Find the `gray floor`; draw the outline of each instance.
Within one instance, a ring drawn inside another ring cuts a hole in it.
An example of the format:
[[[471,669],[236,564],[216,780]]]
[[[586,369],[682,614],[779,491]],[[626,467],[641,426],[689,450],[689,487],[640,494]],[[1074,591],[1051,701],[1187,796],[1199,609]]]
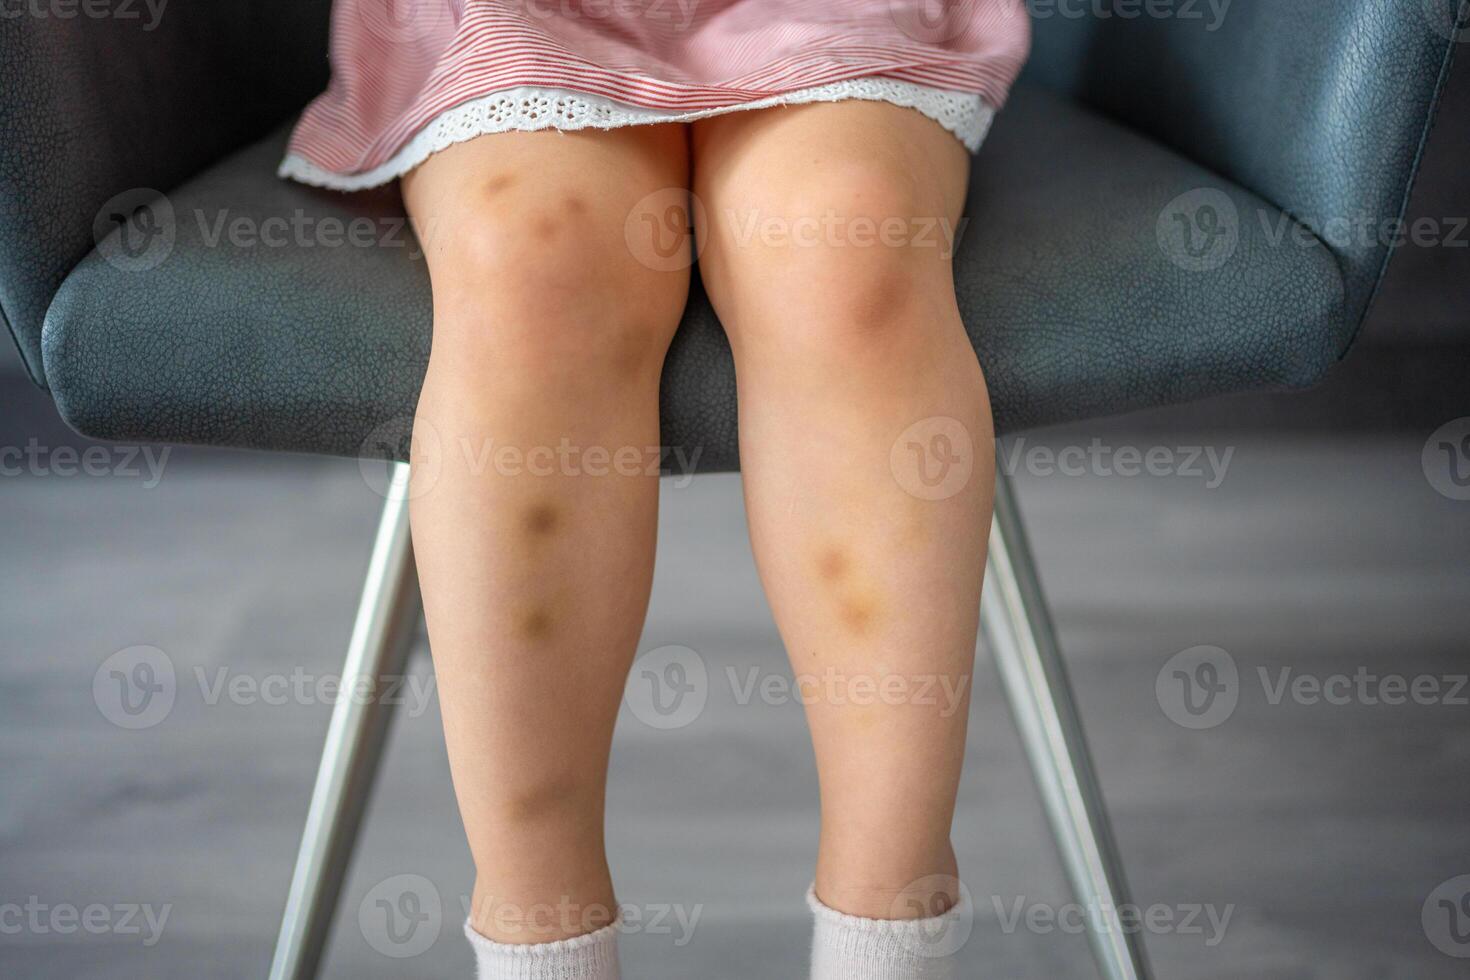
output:
[[[1224,484],[1210,490],[1191,477],[1017,476],[1138,899],[1177,923],[1199,911],[1231,915],[1221,936],[1202,913],[1192,929],[1163,926],[1147,943],[1163,978],[1462,978],[1467,963],[1435,950],[1420,919],[1427,896],[1443,881],[1470,872],[1470,706],[1273,701],[1257,669],[1321,678],[1357,672],[1451,679],[1470,669],[1470,505],[1437,495],[1420,470],[1425,431],[1387,437],[1148,436],[1114,427],[1111,445],[1187,445],[1204,440],[1234,452]],[[128,476],[0,478],[0,977],[262,977],[329,708],[313,695],[270,704],[210,692],[220,677],[331,676],[345,640],[377,502],[353,462],[176,452],[156,488]],[[740,703],[726,672],[787,673],[748,555],[735,479],[718,477],[666,489],[657,583],[643,650],[676,643],[695,649],[711,671],[708,707],[688,728],[657,732],[625,711],[614,756],[610,845],[622,895],[648,915],[700,915],[690,934],[671,917],[625,939],[625,974],[631,978],[799,978],[808,928],[801,902],[816,830],[811,758],[796,703]],[[468,977],[470,960],[457,930],[469,879],[433,703],[400,719],[327,962],[328,977]],[[1092,976],[1083,939],[1043,918],[1068,900],[991,665],[982,656],[956,840],[979,913],[966,954],[969,976],[1055,980]],[[1240,669],[1237,710],[1223,725],[1195,731],[1169,721],[1155,682],[1171,654],[1205,643],[1226,649]],[[179,678],[173,710],[153,727],[127,731],[109,722],[94,699],[93,678],[108,655],[140,644],[164,650]],[[409,959],[384,956],[377,900],[421,883],[440,900],[437,942]],[[157,940],[124,919],[137,906],[168,915]],[[1094,433],[1058,432],[1047,443],[1089,443]],[[95,917],[80,930],[67,911]]]

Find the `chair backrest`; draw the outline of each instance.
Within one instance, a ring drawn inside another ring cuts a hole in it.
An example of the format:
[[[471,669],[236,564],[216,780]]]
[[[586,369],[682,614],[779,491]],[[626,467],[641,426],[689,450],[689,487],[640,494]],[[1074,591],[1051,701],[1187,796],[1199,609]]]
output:
[[[1452,28],[1461,0],[1015,0],[1030,7],[1037,33],[1029,79],[1068,93],[1204,163],[1292,214],[1329,243],[1345,269],[1349,315],[1361,319],[1390,252],[1381,234],[1361,231],[1400,215],[1457,37]],[[40,335],[46,310],[61,280],[94,245],[94,223],[102,206],[118,193],[141,188],[170,189],[212,161],[260,136],[294,112],[325,85],[329,0],[202,0],[162,5],[156,18],[150,4],[79,5],[75,16],[58,16],[43,3],[0,18],[0,309],[33,378],[44,385]]]
[[[1027,79],[1065,92],[1247,188],[1297,219],[1327,244],[1343,268],[1347,315],[1360,325],[1385,268],[1433,115],[1458,42],[1470,43],[1463,0],[1024,0],[1032,11],[1036,38]]]

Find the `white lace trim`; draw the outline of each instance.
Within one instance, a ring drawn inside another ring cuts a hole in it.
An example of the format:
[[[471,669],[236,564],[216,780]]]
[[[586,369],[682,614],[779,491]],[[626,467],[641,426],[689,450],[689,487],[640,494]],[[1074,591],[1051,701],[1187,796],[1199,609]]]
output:
[[[993,120],[994,110],[976,94],[946,90],[887,78],[865,77],[794,91],[731,106],[689,111],[649,109],[560,88],[515,87],[461,103],[437,115],[383,164],[361,173],[343,174],[321,168],[298,154],[288,154],[278,169],[278,175],[312,185],[348,191],[378,186],[406,174],[442,148],[486,134],[506,131],[608,129],[631,125],[690,121],[736,111],[787,105],[855,99],[883,101],[916,110],[940,123],[973,152],[979,148]]]

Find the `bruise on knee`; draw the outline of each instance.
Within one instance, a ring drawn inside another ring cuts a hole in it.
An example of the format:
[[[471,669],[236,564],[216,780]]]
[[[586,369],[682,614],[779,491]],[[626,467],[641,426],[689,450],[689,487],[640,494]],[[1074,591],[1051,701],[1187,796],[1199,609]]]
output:
[[[539,212],[532,220],[531,232],[538,241],[546,242],[556,238],[565,230],[577,227],[590,214],[590,208],[586,200],[580,195],[573,192],[563,196],[556,208]]]
[[[513,173],[499,173],[487,179],[483,188],[485,198],[491,198],[497,196],[508,190],[518,183],[519,179],[518,175]]]

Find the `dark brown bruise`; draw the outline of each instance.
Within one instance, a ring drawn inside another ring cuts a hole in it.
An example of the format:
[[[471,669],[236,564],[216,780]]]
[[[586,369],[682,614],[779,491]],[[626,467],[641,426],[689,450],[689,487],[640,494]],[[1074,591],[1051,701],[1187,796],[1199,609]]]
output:
[[[529,508],[524,515],[524,528],[531,536],[539,538],[548,536],[556,531],[560,523],[560,516],[557,510],[553,505],[545,503],[538,503]]]
[[[553,632],[554,626],[554,621],[550,611],[544,608],[536,607],[525,613],[518,622],[518,632],[526,640],[543,640]]]

